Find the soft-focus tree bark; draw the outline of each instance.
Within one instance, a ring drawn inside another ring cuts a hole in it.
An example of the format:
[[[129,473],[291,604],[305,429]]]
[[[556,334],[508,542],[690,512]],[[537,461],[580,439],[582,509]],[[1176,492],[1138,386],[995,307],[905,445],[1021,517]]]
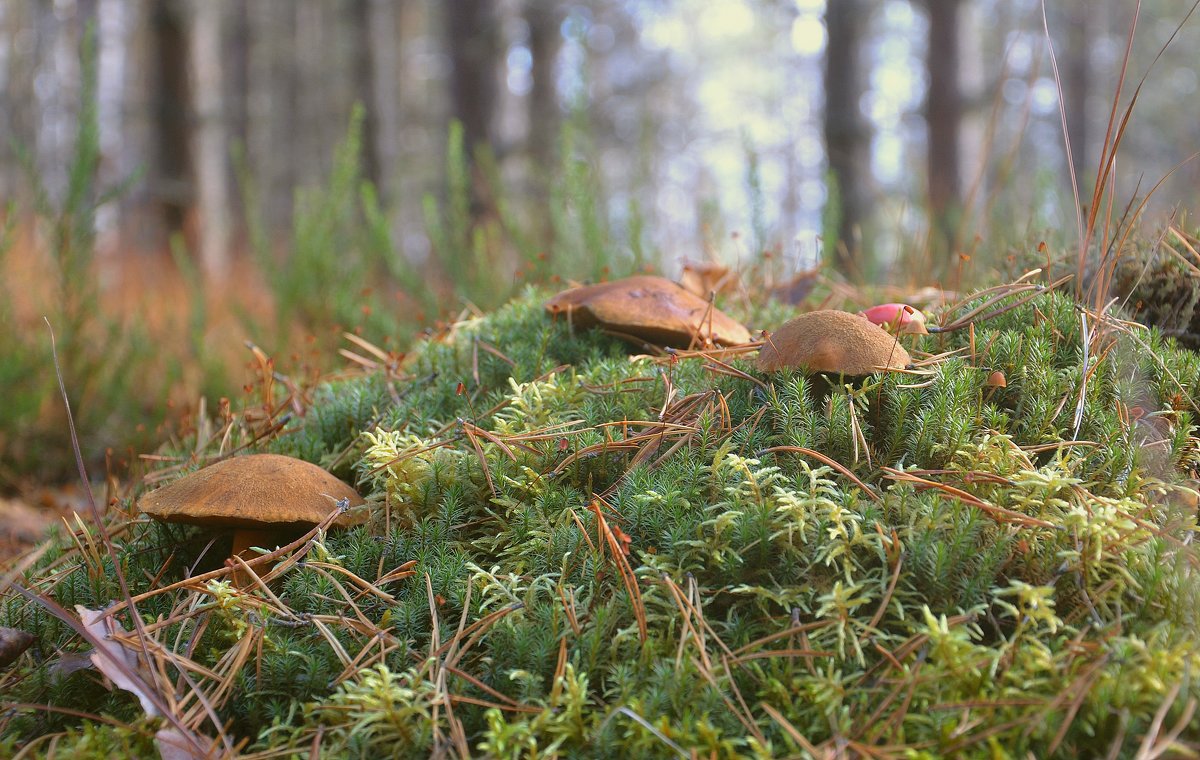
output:
[[[499,72],[500,46],[499,33],[495,21],[497,17],[496,0],[447,0],[444,4],[446,42],[452,63],[452,71],[450,84],[452,113],[463,125],[466,148],[472,153],[478,146],[490,143],[492,120],[496,108]]]
[[[370,103],[367,114],[372,137],[372,157],[378,168],[374,180],[385,203],[395,196],[399,134],[399,102],[401,79],[398,75],[398,61],[402,43],[398,21],[398,7],[407,4],[396,0],[367,0],[369,8],[367,13],[368,35],[364,43],[370,50],[372,74],[369,92],[364,96]]]
[[[836,214],[836,240],[826,240],[824,245],[834,247],[836,268],[853,281],[863,275],[863,225],[866,217],[867,191],[870,180],[870,128],[859,107],[866,83],[861,58],[864,51],[870,0],[837,0],[827,3],[825,14],[827,37],[824,74],[825,105],[824,116],[824,133],[832,190],[826,214]]]
[[[192,137],[197,201],[199,256],[202,271],[209,280],[218,283],[223,282],[228,276],[230,268],[230,184],[227,163],[228,136],[225,122],[222,85],[222,18],[227,4],[223,0],[193,0],[190,56],[194,98],[195,129]]]
[[[959,136],[963,107],[958,79],[959,61],[959,0],[925,0],[929,23],[926,65],[928,80],[926,115],[928,134],[928,200],[931,223],[931,241],[935,255],[948,256],[954,247],[961,201],[960,190],[961,160],[959,148]]]
[[[563,41],[561,29],[564,17],[561,4],[555,0],[527,0],[524,16],[529,29],[529,49],[532,57],[531,74],[532,83],[528,99],[529,121],[529,149],[537,172],[546,173],[550,172],[555,164],[557,139],[561,124],[561,112],[556,81],[558,60]]]
[[[161,201],[163,218],[167,232],[174,232],[183,229],[188,202],[187,189],[190,153],[187,105],[190,101],[191,88],[188,79],[188,41],[185,24],[178,2],[165,1],[152,3],[151,31],[157,75],[154,90],[155,133],[157,137],[156,168],[152,181],[158,188],[155,194]]]
[[[555,0],[525,0],[524,17],[529,29],[528,43],[531,56],[531,88],[527,98],[528,112],[527,153],[530,163],[531,204],[535,207],[545,207],[550,197],[552,180],[558,164],[558,146],[562,120],[557,81],[557,64],[563,41],[561,28],[564,18],[563,5]],[[553,225],[547,213],[535,217],[542,243],[547,246],[553,245]]]
[[[1089,58],[1090,50],[1093,43],[1091,17],[1095,11],[1089,0],[1068,0],[1063,11],[1066,43],[1059,64],[1062,73],[1064,101],[1067,125],[1067,135],[1070,142],[1072,164],[1081,193],[1085,195],[1093,177],[1088,176],[1089,172],[1088,155],[1088,125],[1087,102],[1091,87],[1091,66]]]
[[[226,15],[224,42],[224,112],[228,135],[244,148],[247,142],[249,129],[250,81],[250,50],[253,42],[251,34],[249,10],[245,2],[234,2]]]
[[[353,0],[349,9],[353,56],[351,71],[357,101],[362,104],[364,111],[362,127],[362,151],[361,158],[364,177],[378,188],[380,184],[381,171],[378,142],[379,105],[376,100],[377,86],[377,70],[375,58],[375,39],[371,33],[373,0]]]

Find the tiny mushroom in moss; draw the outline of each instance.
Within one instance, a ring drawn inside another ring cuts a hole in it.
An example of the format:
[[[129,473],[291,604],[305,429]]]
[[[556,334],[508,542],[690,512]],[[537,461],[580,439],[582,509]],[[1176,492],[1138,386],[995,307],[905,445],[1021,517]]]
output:
[[[889,332],[895,334],[928,334],[925,315],[920,311],[909,305],[900,303],[888,303],[872,307],[859,313],[875,324],[885,328]]]
[[[736,345],[749,342],[751,337],[746,328],[701,298],[665,278],[642,275],[594,285],[574,288],[558,294],[546,301],[545,308],[554,318],[564,314],[574,325],[582,327],[597,326],[618,334],[660,345],[686,348],[694,344]]]
[[[1006,378],[1003,372],[997,370],[990,373],[985,382],[985,386],[992,388],[1005,388],[1007,385]]]
[[[757,360],[759,371],[769,372],[787,368],[798,368],[809,371],[852,376],[862,376],[889,369],[904,369],[912,360],[897,338],[860,315],[834,310],[819,310],[797,316],[766,337]]]
[[[274,546],[278,541],[290,540],[323,521],[345,501],[352,507],[365,502],[351,487],[316,465],[290,457],[272,454],[254,454],[227,459],[199,470],[142,496],[137,503],[142,512],[162,521],[192,524],[212,528],[225,528],[234,530],[231,554],[244,557],[252,546]],[[359,511],[342,513],[333,524],[343,526],[361,522],[366,516]]]

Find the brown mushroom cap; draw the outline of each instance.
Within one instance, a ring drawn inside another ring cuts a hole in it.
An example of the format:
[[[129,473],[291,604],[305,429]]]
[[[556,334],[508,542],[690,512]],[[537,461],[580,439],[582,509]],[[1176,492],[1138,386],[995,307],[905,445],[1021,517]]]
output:
[[[716,344],[733,345],[749,342],[751,337],[745,327],[697,296],[665,278],[642,275],[590,286],[577,287],[558,294],[546,301],[545,308],[553,316],[564,314],[581,327],[599,326],[661,345],[687,347],[695,336]]]
[[[813,372],[837,373],[852,376],[868,375],[881,370],[905,368],[911,361],[911,357],[895,337],[860,315],[834,310],[819,310],[800,315],[787,322],[767,338],[759,353],[756,366],[762,371],[774,371],[787,367],[797,367]]]
[[[284,526],[313,525],[320,523],[337,507],[336,500],[348,499],[352,507],[365,502],[353,489],[318,466],[295,458],[272,454],[256,454],[227,459],[199,470],[142,496],[139,501],[140,510],[160,520],[216,527],[259,528],[276,525]],[[347,525],[362,521],[366,515],[345,512],[334,524]]]

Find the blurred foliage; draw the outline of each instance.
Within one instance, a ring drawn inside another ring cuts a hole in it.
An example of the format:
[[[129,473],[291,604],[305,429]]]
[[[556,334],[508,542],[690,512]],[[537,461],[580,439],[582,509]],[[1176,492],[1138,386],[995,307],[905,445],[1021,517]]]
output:
[[[28,474],[45,475],[64,472],[73,460],[50,349],[55,344],[65,387],[90,454],[101,456],[106,444],[128,443],[147,448],[152,439],[134,432],[138,421],[159,417],[162,395],[149,391],[138,369],[148,364],[155,350],[144,330],[102,312],[94,269],[96,210],[118,197],[122,187],[103,189],[95,186],[100,153],[96,97],[96,36],[88,33],[81,44],[81,104],[66,189],[55,199],[42,182],[31,154],[18,150],[33,196],[33,212],[44,239],[53,286],[48,299],[37,306],[46,319],[42,324],[18,324],[11,306],[13,285],[0,283],[0,349],[5,400],[0,409],[0,482]],[[0,242],[0,260],[13,246],[13,232],[18,216],[10,206],[4,237]]]
[[[236,155],[254,263],[269,294],[270,316],[233,304],[243,333],[273,356],[293,357],[277,366],[311,378],[332,369],[343,332],[352,332],[395,352],[403,351],[420,329],[468,304],[487,309],[504,302],[526,283],[562,277],[597,278],[624,275],[645,264],[639,227],[633,226],[628,241],[616,240],[598,212],[606,203],[584,151],[587,139],[574,121],[562,128],[562,171],[550,178],[549,245],[543,248],[542,219],[521,219],[486,147],[467,162],[461,126],[452,123],[447,149],[445,197],[431,195],[425,199],[433,259],[423,266],[407,260],[393,240],[388,214],[361,169],[363,109],[355,107],[325,185],[297,190],[293,230],[285,245],[275,244],[258,214],[258,187]],[[102,191],[95,186],[99,153],[96,119],[94,41],[89,35],[82,52],[85,87],[69,188],[58,201],[41,184],[33,162],[27,160],[28,178],[37,191],[32,212],[53,264],[55,288],[40,309],[56,333],[60,361],[87,460],[98,464],[109,447],[149,450],[162,436],[168,419],[167,398],[186,385],[186,398],[240,398],[249,406],[242,367],[211,341],[211,300],[225,307],[197,267],[181,236],[173,238],[170,251],[190,304],[181,328],[187,339],[154,333],[137,320],[121,319],[103,305],[97,282],[95,213],[118,196],[122,187]],[[53,371],[48,334],[40,325],[19,324],[7,298],[0,298],[0,349],[5,357],[0,370],[8,396],[0,411],[0,481],[15,484],[24,478],[59,480],[72,477],[74,463]],[[0,262],[12,247],[19,214],[10,207],[0,245]],[[479,195],[495,213],[480,214]]]

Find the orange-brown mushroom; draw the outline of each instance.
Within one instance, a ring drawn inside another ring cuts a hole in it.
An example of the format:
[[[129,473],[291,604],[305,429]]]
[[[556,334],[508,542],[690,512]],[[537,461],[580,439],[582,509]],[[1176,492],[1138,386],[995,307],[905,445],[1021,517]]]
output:
[[[201,469],[142,496],[138,503],[141,511],[159,520],[234,530],[232,554],[248,558],[245,553],[253,546],[273,547],[278,539],[293,537],[323,521],[346,499],[352,507],[365,502],[352,488],[318,466],[295,458],[272,454],[257,454],[231,458]],[[333,524],[343,526],[361,522],[366,516],[360,512],[344,512]]]
[[[686,348],[693,343],[731,345],[749,342],[751,337],[745,327],[712,306],[708,302],[670,281],[660,277],[642,275],[590,286],[577,287],[558,294],[546,301],[545,308],[553,317],[564,316],[580,327],[598,326],[620,334],[662,345]]]
[[[896,338],[862,316],[838,310],[819,310],[800,315],[787,322],[766,338],[757,360],[757,367],[762,371],[774,371],[785,368],[800,368],[808,371],[855,376],[861,376],[888,369],[902,369],[911,362],[910,356]]]

